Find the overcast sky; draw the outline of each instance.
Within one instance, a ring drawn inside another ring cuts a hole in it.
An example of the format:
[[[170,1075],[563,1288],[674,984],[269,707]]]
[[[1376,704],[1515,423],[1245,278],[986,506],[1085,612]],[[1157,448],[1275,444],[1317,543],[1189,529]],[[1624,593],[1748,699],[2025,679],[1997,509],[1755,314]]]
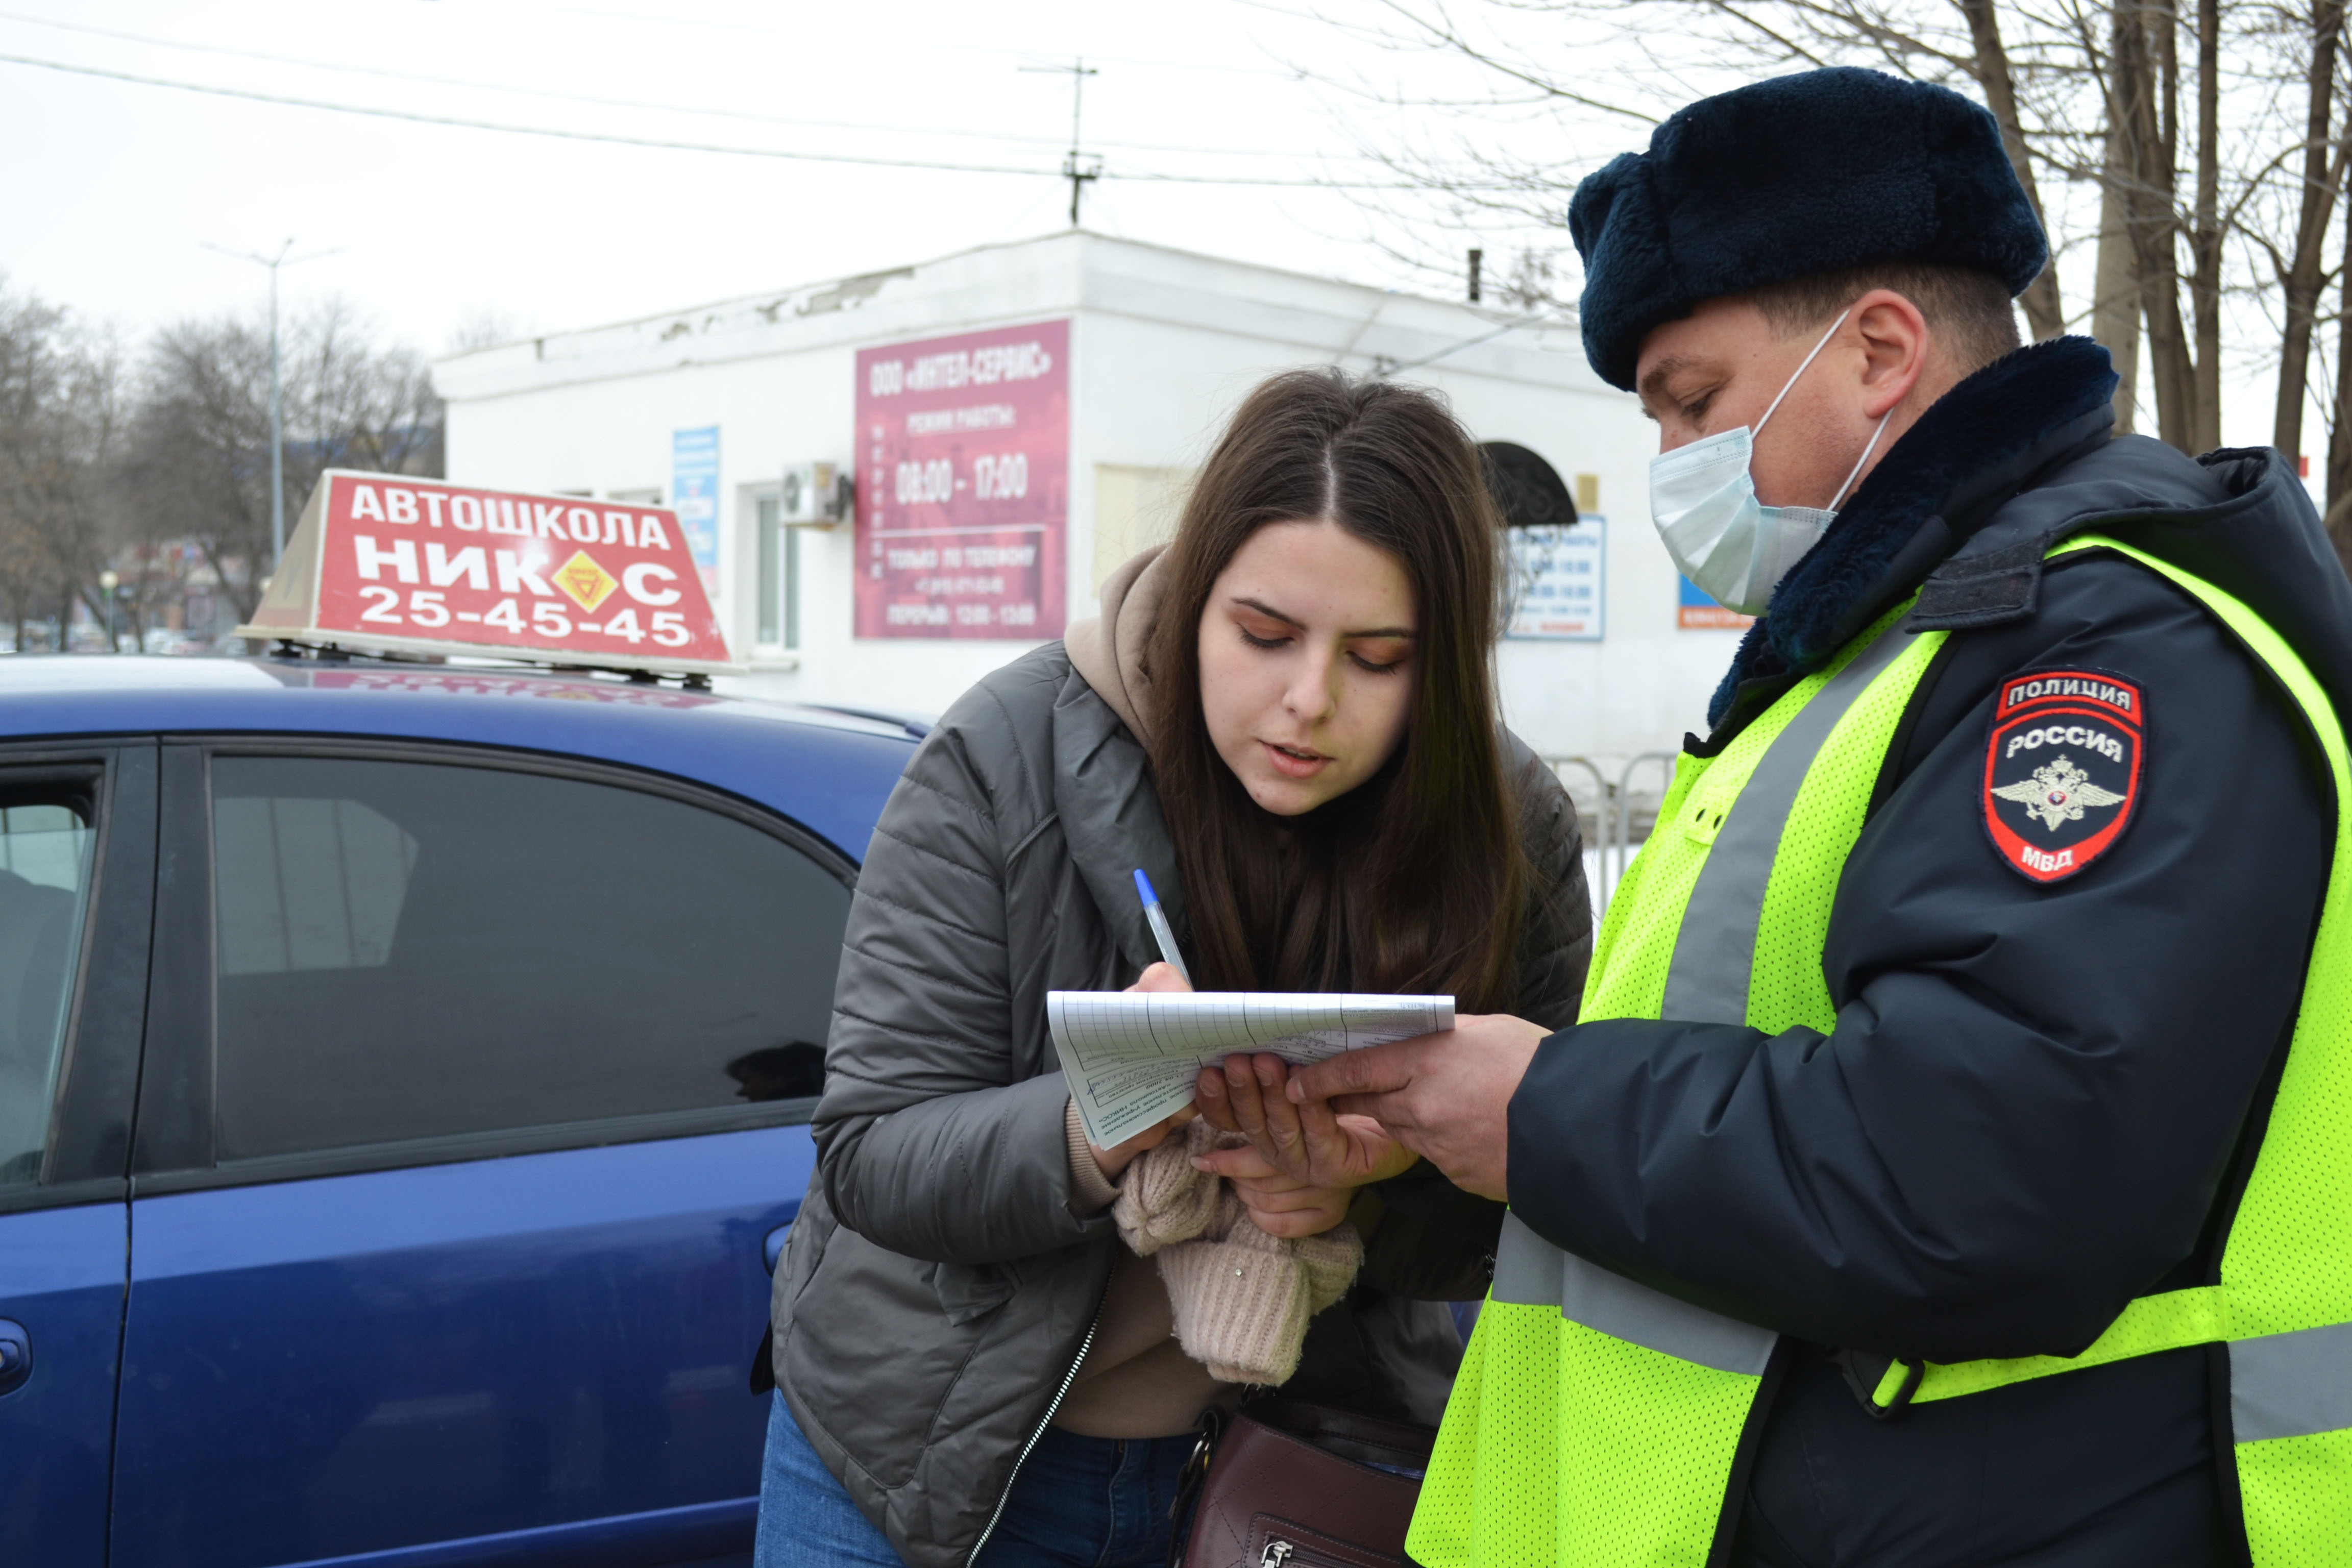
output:
[[[267,275],[205,247],[314,257],[283,274],[288,305],[340,293],[391,337],[441,353],[459,331],[501,322],[519,335],[633,318],[1052,232],[1067,224],[1072,77],[1050,68],[1086,58],[1084,142],[1106,171],[1085,196],[1085,224],[1099,231],[1360,281],[1451,293],[1462,249],[1482,244],[1497,270],[1526,245],[1567,248],[1564,229],[1456,228],[1420,195],[1329,187],[1394,183],[1364,148],[1440,147],[1464,137],[1572,175],[1647,141],[1644,124],[1600,115],[1565,122],[1547,111],[1457,116],[1381,107],[1375,98],[1476,100],[1494,85],[1439,54],[1381,48],[1361,33],[1385,15],[1379,0],[835,0],[830,4],[682,0],[0,0],[0,275],[135,340],[161,321],[261,306]],[[2269,373],[2251,363],[2229,368],[2222,434],[2234,444],[2268,437]],[[1559,79],[1633,91],[1600,50],[1536,30],[1540,57]],[[1543,16],[1470,5],[1461,15],[1556,30]],[[420,121],[437,118],[567,132],[570,139]],[[366,117],[263,98],[376,110],[411,118]],[[692,143],[742,152],[678,150],[581,137]],[[1670,76],[1669,97],[1727,85]],[[1444,274],[1412,268],[1399,253],[1444,260]]]
[[[1084,139],[1111,176],[1087,189],[1086,224],[1107,232],[1367,281],[1403,281],[1357,197],[1311,186],[1316,180],[1389,177],[1357,157],[1355,137],[1378,116],[1288,68],[1392,73],[1421,86],[1442,79],[1442,62],[1382,56],[1307,16],[1231,0],[782,5],[717,0],[0,0],[0,131],[8,200],[0,262],[16,284],[135,331],[163,320],[252,305],[266,289],[262,270],[203,249],[333,251],[285,272],[288,301],[340,291],[395,332],[437,353],[461,325],[501,316],[528,330],[588,325],[1054,231],[1067,223],[1068,185],[1056,175],[1071,129],[1072,78],[1035,68],[1087,58]],[[461,120],[773,152],[877,159],[867,166],[539,137],[340,113],[119,79],[123,76]],[[1292,185],[1152,181],[1150,174]],[[1388,226],[1391,244],[1432,242]],[[119,74],[69,74],[22,59]]]

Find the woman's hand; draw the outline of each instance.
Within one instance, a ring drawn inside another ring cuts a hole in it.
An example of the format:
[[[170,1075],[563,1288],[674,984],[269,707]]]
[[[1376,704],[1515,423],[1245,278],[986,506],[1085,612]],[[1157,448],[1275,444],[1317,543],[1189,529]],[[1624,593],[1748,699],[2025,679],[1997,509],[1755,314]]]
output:
[[[1197,1100],[1164,1121],[1109,1150],[1087,1145],[1105,1179],[1114,1182],[1133,1160],[1165,1140],[1169,1134],[1191,1121],[1198,1113]],[[1192,988],[1171,964],[1156,962],[1142,972],[1136,983],[1125,989],[1130,992],[1189,992]]]
[[[1173,966],[1164,962],[1155,962],[1143,970],[1136,982],[1125,989],[1129,992],[1150,992],[1191,993],[1193,989]]]
[[[1345,1191],[1402,1173],[1417,1158],[1370,1117],[1338,1114],[1320,1100],[1295,1105],[1286,1094],[1289,1070],[1277,1056],[1230,1056],[1222,1068],[1205,1068],[1198,1080],[1195,1106],[1214,1126],[1246,1135],[1248,1148],[1219,1151],[1195,1159],[1197,1167],[1238,1180],[1280,1174],[1299,1187]],[[1244,1155],[1254,1155],[1261,1173]]]
[[[1088,1143],[1088,1149],[1104,1177],[1115,1184],[1127,1166],[1142,1154],[1160,1143],[1171,1134],[1194,1119],[1198,1113],[1197,1105],[1189,1105],[1167,1119],[1110,1149],[1104,1149]]]
[[[1284,1174],[1264,1160],[1253,1147],[1241,1146],[1192,1161],[1197,1168],[1218,1171],[1242,1201],[1255,1225],[1270,1236],[1289,1238],[1313,1236],[1334,1228],[1346,1218],[1357,1189],[1347,1185],[1318,1185]]]

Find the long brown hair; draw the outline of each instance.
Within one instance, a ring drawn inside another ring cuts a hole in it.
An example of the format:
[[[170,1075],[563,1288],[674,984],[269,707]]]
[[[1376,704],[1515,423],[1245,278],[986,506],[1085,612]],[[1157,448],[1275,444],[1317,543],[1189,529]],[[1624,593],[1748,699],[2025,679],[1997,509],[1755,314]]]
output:
[[[1285,373],[1260,384],[1242,405],[1194,485],[1166,564],[1171,575],[1145,651],[1154,713],[1148,750],[1180,868],[1202,988],[1454,994],[1465,1011],[1507,1010],[1515,1001],[1517,942],[1527,880],[1514,794],[1506,780],[1492,663],[1498,613],[1499,523],[1474,444],[1433,393],[1327,370]],[[1281,818],[1257,806],[1213,748],[1202,712],[1197,637],[1213,584],[1251,534],[1269,522],[1327,519],[1397,559],[1413,586],[1417,614],[1414,706],[1396,753],[1363,785],[1297,818]]]

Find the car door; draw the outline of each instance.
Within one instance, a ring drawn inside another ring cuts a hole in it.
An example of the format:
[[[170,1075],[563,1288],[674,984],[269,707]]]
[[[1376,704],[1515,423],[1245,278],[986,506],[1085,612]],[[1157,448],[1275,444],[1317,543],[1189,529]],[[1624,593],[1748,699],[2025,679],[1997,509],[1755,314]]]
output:
[[[0,1563],[98,1568],[105,1563],[108,1486],[125,1286],[127,1156],[147,966],[154,873],[156,751],[151,744],[88,747],[0,747]]]
[[[163,747],[163,873],[131,1210],[131,1279],[113,1519],[117,1568],[258,1568],[331,1558],[377,1564],[748,1561],[765,1410],[745,1384],[767,1312],[766,1243],[794,1214],[813,1165],[805,1123],[817,1087],[852,868],[809,834],[731,798],[614,768],[450,747],[225,742]]]

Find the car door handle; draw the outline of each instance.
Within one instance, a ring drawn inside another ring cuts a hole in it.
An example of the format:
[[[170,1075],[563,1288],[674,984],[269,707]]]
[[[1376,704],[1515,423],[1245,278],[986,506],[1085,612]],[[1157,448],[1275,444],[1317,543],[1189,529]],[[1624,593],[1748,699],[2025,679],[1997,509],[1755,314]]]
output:
[[[28,1379],[32,1371],[33,1360],[28,1333],[21,1325],[12,1321],[0,1320],[0,1395],[11,1393]]]
[[[763,1259],[766,1271],[772,1276],[778,1263],[781,1253],[788,1239],[791,1225],[789,1221],[766,1234],[763,1244]]]

